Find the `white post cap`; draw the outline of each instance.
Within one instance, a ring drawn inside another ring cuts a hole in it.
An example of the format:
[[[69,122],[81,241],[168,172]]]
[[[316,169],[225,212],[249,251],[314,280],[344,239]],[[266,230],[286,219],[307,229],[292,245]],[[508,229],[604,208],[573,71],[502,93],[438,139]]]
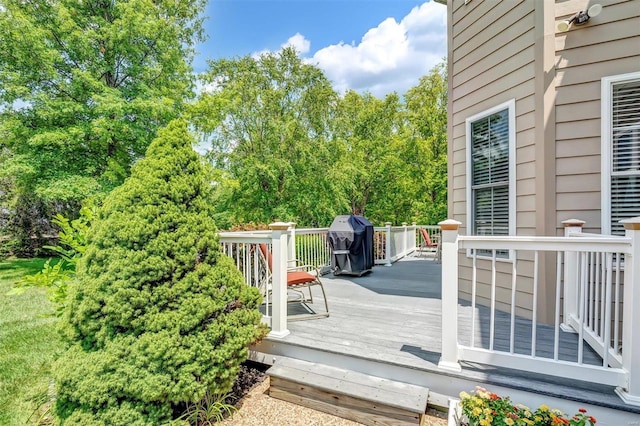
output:
[[[453,219],[448,219],[438,223],[439,227],[440,226],[441,230],[458,230],[459,226],[463,224],[462,223]]]

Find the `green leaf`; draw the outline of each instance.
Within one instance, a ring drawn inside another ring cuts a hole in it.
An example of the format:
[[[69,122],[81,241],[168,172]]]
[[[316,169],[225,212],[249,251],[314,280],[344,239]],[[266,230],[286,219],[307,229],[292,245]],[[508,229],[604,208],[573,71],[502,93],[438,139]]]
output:
[[[11,216],[11,232],[19,241],[19,245],[28,245],[34,235],[54,233],[47,221],[56,211],[75,218],[82,200],[94,196],[100,197],[122,183],[129,174],[132,164],[140,159],[160,128],[182,114],[185,102],[193,98],[194,76],[191,67],[196,44],[203,39],[202,16],[206,0],[160,0],[86,1],[64,0],[50,2],[2,1],[0,16],[0,171],[1,188],[11,188],[11,198],[0,202],[0,211],[5,207]],[[37,210],[28,207],[35,204],[43,205]]]
[[[61,327],[70,347],[60,358],[55,367],[57,394],[56,409],[64,424],[165,424],[182,413],[180,407],[202,401],[209,390],[213,394],[225,394],[230,390],[241,363],[247,358],[249,345],[264,336],[266,330],[259,325],[261,297],[257,289],[248,287],[233,261],[221,252],[216,226],[212,219],[213,206],[211,176],[192,146],[193,140],[184,121],[175,121],[161,131],[149,148],[145,157],[134,165],[131,176],[107,196],[92,222],[87,246],[77,265],[75,280],[69,289]]]

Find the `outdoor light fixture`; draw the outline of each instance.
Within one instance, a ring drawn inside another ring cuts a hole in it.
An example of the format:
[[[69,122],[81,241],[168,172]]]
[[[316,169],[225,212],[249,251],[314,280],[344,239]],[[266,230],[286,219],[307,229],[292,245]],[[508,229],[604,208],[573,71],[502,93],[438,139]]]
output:
[[[557,26],[558,31],[563,32],[567,31],[570,28],[571,24],[580,25],[584,24],[592,17],[596,17],[601,11],[603,7],[599,4],[594,4],[586,11],[579,11],[568,20],[564,20],[559,22]]]

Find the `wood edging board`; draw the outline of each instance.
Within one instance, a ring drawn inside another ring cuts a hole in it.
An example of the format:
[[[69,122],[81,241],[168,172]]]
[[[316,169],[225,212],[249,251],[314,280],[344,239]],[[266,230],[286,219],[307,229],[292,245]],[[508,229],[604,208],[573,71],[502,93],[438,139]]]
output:
[[[394,381],[325,365],[287,358],[283,358],[276,363],[266,372],[270,377],[277,378],[313,387],[329,392],[335,392],[356,398],[370,400],[403,410],[421,414],[426,412],[429,390],[424,387]]]
[[[424,414],[414,413],[377,403],[308,386],[272,377],[269,393],[271,397],[283,400],[367,425],[420,425],[424,420]]]

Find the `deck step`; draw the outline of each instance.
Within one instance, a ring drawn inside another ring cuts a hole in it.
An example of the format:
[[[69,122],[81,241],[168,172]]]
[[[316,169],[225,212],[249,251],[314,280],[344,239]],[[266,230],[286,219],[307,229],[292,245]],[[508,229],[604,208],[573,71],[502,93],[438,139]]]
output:
[[[420,425],[424,422],[429,392],[427,388],[385,379],[335,367],[280,356],[277,362],[266,372],[270,377],[270,396],[368,425]]]

